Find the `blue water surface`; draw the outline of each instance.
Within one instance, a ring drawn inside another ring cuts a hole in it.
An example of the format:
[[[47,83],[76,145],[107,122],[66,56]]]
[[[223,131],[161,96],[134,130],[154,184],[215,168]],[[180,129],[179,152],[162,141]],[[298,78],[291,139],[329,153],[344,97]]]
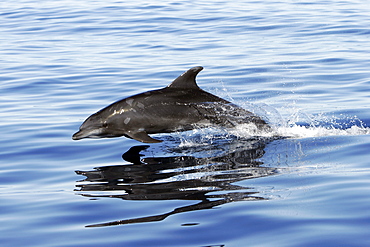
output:
[[[24,0],[16,2],[6,0],[1,2],[0,21],[0,125],[2,132],[0,155],[0,244],[6,246],[266,246],[370,246],[370,111],[369,107],[370,65],[370,5],[365,1],[350,0],[336,1],[183,1],[47,1]],[[73,141],[71,137],[86,117],[113,102],[128,96],[165,86],[186,70],[199,64],[205,68],[198,76],[198,83],[201,88],[235,103],[264,117],[284,139],[253,138],[243,126],[228,133],[213,129],[158,135],[164,142],[147,146],[134,140],[123,138]]]

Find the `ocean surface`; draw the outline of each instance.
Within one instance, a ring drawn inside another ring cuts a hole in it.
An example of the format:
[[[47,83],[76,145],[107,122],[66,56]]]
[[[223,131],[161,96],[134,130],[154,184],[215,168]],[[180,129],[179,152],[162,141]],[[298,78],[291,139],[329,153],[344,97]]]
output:
[[[0,170],[0,246],[170,246],[213,247],[268,246],[370,246],[370,4],[360,0],[278,1],[166,1],[69,1],[3,0],[0,4],[0,125],[1,129]],[[285,138],[274,138],[267,133],[254,133],[246,125],[227,130],[215,128],[156,135],[163,143],[146,145],[128,138],[88,139],[73,141],[71,137],[88,116],[117,100],[139,93],[164,87],[182,73],[193,66],[205,67],[196,79],[200,87],[261,116],[273,126],[275,134]]]

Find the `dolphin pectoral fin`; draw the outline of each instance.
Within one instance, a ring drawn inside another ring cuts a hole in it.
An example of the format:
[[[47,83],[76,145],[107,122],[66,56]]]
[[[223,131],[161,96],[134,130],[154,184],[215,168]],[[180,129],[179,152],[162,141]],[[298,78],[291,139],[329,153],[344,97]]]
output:
[[[145,132],[144,131],[138,132],[129,131],[125,134],[129,137],[138,141],[145,143],[158,143],[163,141],[159,140],[158,140],[151,137]]]

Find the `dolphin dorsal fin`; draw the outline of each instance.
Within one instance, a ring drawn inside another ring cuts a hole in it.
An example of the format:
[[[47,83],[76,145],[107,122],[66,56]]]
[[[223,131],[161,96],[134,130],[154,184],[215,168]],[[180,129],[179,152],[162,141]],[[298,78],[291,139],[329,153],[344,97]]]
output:
[[[195,67],[194,67],[185,72],[173,81],[168,87],[170,88],[195,89],[199,89],[198,84],[197,86],[196,81],[195,79],[198,73],[202,70],[203,70],[203,67],[199,66]]]

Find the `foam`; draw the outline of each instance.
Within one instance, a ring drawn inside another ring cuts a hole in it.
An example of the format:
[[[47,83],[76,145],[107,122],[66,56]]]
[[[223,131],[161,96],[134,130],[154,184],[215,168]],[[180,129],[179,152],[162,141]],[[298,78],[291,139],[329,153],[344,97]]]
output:
[[[238,125],[235,129],[230,130],[230,133],[241,138],[249,138],[254,136],[267,137],[274,137],[281,136],[279,137],[300,138],[318,137],[331,136],[339,136],[362,135],[366,135],[370,134],[370,128],[361,126],[357,126],[355,125],[345,129],[332,127],[320,126],[304,126],[296,124],[290,126],[284,127],[286,126],[273,127],[273,131],[260,132],[254,127],[249,124]]]
[[[228,140],[242,139],[246,140],[251,139],[270,139],[283,137],[284,138],[306,138],[332,136],[349,136],[366,135],[370,134],[370,128],[366,127],[362,124],[358,125],[350,125],[348,121],[340,124],[336,121],[329,120],[328,122],[321,122],[321,125],[317,125],[317,122],[310,124],[288,124],[286,123],[272,124],[272,130],[264,131],[259,130],[253,123],[248,123],[239,125],[234,128],[226,129],[213,128],[201,129],[195,129],[192,131],[178,133],[180,137],[180,146],[178,147],[204,146],[212,144],[216,142],[221,143]]]

